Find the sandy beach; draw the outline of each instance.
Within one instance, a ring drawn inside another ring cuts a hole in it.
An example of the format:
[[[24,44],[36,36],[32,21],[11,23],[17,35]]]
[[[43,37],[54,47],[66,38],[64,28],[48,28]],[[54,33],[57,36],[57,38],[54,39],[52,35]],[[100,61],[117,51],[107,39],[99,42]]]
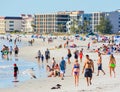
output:
[[[72,62],[71,64],[67,64],[65,76],[64,80],[62,80],[58,77],[41,78],[37,79],[31,79],[27,81],[23,82],[18,82],[20,83],[14,84],[17,86],[10,88],[0,88],[0,91],[3,92],[116,92],[120,90],[120,81],[119,83],[120,74],[119,69],[120,71],[120,64],[119,62],[120,58],[119,54],[114,54],[114,55],[116,59],[117,66],[116,67],[116,78],[113,77],[111,78],[110,79],[109,72],[108,64],[109,60],[109,55],[102,55],[102,58],[103,68],[106,74],[104,76],[100,71],[100,75],[99,76],[95,76],[97,75],[97,57],[98,57],[97,53],[87,51],[87,45],[89,41],[90,40],[84,41],[76,40],[74,39],[74,43],[79,47],[75,48],[71,48],[72,55],[71,62]],[[44,42],[40,39],[35,39],[35,44],[34,42],[33,46],[28,46],[20,48],[19,57],[20,58],[24,59],[24,60],[37,63],[37,59],[35,58],[37,55],[37,51],[40,50],[44,55],[44,52],[47,48],[50,49],[51,59],[50,59],[48,64],[50,64],[53,56],[54,57],[55,57],[56,62],[59,63],[60,63],[62,55],[64,57],[66,57],[67,53],[67,48],[63,48],[57,49],[54,47],[57,46],[61,44],[63,45],[66,41],[67,40],[59,39],[55,40],[51,43]],[[72,75],[71,76],[73,61],[74,63],[74,57],[73,53],[76,49],[79,50],[82,48],[84,48],[84,54],[83,61],[85,60],[85,56],[86,54],[90,55],[90,57],[94,62],[95,67],[95,71],[93,74],[92,85],[88,86],[87,87],[86,81],[84,77],[84,74],[81,73],[81,71],[83,67],[83,63],[84,62],[80,63],[80,71],[79,86],[77,87],[74,86],[74,79]],[[104,43],[91,43],[91,49],[101,46]],[[50,89],[53,87],[57,85],[58,84],[62,85],[61,88],[62,89]],[[27,41],[33,38],[24,38],[21,40]],[[44,60],[44,65],[48,65],[47,64]],[[73,42],[70,42],[71,45]]]

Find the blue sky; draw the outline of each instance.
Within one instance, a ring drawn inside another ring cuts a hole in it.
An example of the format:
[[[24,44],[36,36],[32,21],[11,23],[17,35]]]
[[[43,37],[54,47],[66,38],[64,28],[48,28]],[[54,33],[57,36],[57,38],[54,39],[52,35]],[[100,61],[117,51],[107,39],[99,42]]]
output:
[[[83,10],[87,13],[101,11],[113,11],[117,9],[120,9],[120,0],[0,0],[0,16],[20,16],[18,15],[25,13],[23,14],[28,14],[49,13],[60,11],[66,11],[79,10]]]

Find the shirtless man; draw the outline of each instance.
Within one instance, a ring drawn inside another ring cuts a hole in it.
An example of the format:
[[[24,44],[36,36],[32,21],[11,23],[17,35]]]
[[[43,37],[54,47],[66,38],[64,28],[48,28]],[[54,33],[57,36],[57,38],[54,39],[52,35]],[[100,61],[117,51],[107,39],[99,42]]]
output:
[[[98,71],[97,76],[99,76],[99,72],[102,71],[105,76],[105,73],[103,69],[102,68],[102,60],[101,53],[98,53],[98,62],[97,63],[98,67]]]
[[[94,71],[94,65],[93,61],[89,58],[89,55],[86,55],[86,60],[85,60],[82,72],[83,73],[85,69],[85,74],[84,75],[86,78],[87,84],[88,86],[92,84],[91,82],[92,78],[92,74]]]

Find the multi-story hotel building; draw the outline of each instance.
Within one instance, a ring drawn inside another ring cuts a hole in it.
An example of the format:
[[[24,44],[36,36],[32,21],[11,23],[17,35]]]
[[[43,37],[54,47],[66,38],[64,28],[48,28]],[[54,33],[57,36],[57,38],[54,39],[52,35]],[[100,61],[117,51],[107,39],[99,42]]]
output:
[[[88,30],[86,31],[91,31],[92,29],[92,21],[91,17],[92,19],[92,14],[84,14],[84,12],[82,11],[77,11],[70,14],[70,21],[68,21],[66,25],[67,26],[67,30],[70,34],[71,26],[73,24],[74,20],[76,20],[78,24],[75,26],[79,25],[83,26],[84,21],[85,21],[89,22],[87,28],[88,26]],[[82,31],[82,30],[81,29],[81,31]]]
[[[120,10],[115,10],[117,11],[108,12],[106,15],[106,16],[110,21],[112,25],[112,31],[111,29],[112,33],[119,33],[120,31]]]
[[[0,33],[5,33],[5,18],[4,17],[0,17]]]
[[[85,12],[83,11],[61,11],[56,13],[51,14],[53,13],[49,14],[35,14],[35,28],[36,26],[35,31],[38,32],[43,33],[58,32],[59,30],[60,25],[62,25],[63,31],[64,32],[68,31],[66,28],[66,23],[71,20],[76,19],[74,20],[78,20],[80,16],[80,14],[82,14]]]
[[[5,31],[7,32],[16,31],[14,30],[19,31],[21,31],[22,26],[21,28],[22,22],[22,17],[5,17]]]
[[[99,25],[101,18],[101,17],[105,17],[105,14],[107,13],[101,12],[95,12],[93,13],[92,14],[92,31],[94,32],[98,32],[98,30],[96,30],[96,26]]]
[[[59,30],[59,25],[62,25],[63,30],[65,33],[66,29],[66,22],[69,21],[69,15],[68,14],[56,13],[51,14],[53,13],[49,14],[37,14],[33,15],[35,16],[35,31],[39,33],[45,33],[58,32]]]
[[[75,20],[79,20],[81,16],[81,14],[84,14],[84,11],[64,11],[66,12],[62,11],[57,13],[60,14],[68,14],[70,18],[70,21]]]
[[[87,25],[87,29],[88,33],[90,31],[92,31],[92,14],[82,14],[80,20],[81,24],[83,25],[86,20],[88,27]]]
[[[92,30],[93,32],[97,32],[96,27],[97,24],[98,26],[100,22],[100,18],[103,17],[107,18],[110,22],[112,26],[111,32],[113,33],[117,33],[120,32],[120,10],[115,10],[117,11],[107,12],[102,12],[92,13]]]
[[[27,33],[32,32],[33,32],[34,27],[33,29],[34,24],[33,21],[34,19],[32,15],[21,14],[22,20],[22,26],[21,31],[23,31]]]

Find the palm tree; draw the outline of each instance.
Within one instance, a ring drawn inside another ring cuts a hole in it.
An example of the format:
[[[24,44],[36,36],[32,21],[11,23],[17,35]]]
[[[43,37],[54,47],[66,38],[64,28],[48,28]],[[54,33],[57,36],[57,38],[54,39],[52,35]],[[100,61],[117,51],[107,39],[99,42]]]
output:
[[[84,20],[83,25],[83,29],[84,33],[87,33],[89,29],[90,23],[88,20]]]
[[[108,34],[111,33],[112,25],[109,19],[105,18],[106,17],[101,17],[101,19],[99,25],[96,26],[96,31],[97,29],[100,33],[104,34]]]
[[[70,28],[72,33],[76,33],[78,30],[78,21],[74,19],[72,20],[72,24]]]
[[[64,25],[62,24],[58,24],[58,32],[64,32]]]
[[[78,32],[81,33],[83,29],[83,26],[82,25],[78,25]]]

